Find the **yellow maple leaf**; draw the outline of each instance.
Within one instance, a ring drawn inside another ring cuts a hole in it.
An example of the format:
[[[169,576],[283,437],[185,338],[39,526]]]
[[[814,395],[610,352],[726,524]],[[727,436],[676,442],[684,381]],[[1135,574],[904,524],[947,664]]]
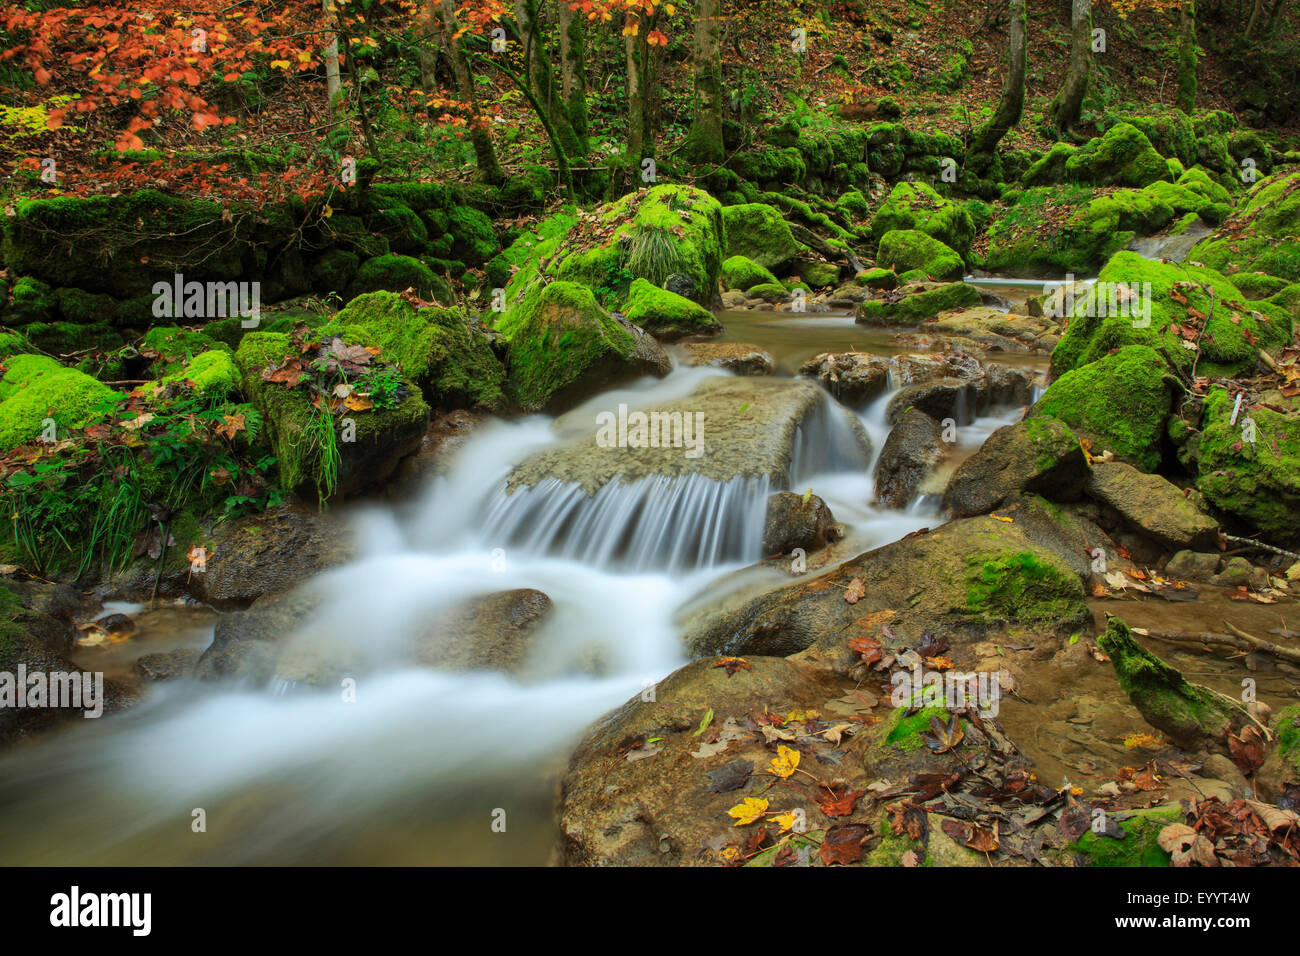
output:
[[[1158,738],[1148,733],[1129,733],[1123,739],[1123,743],[1126,748],[1135,748],[1139,747],[1147,749],[1157,749],[1163,747],[1164,743]]]
[[[746,797],[742,803],[735,806],[726,812],[733,817],[738,821],[732,826],[741,826],[750,824],[761,818],[768,808],[769,802],[763,798]]]
[[[992,518],[1001,522],[1009,523],[1013,523],[1014,519],[1012,517],[991,513],[989,516]]]
[[[772,759],[769,771],[778,777],[785,778],[792,776],[798,766],[801,756],[798,751],[780,744],[778,748],[778,756]]]
[[[291,63],[287,60],[274,60],[270,62],[270,67],[274,69],[288,69]]]
[[[725,862],[732,862],[740,859],[741,855],[739,849],[734,846],[728,846],[719,851],[719,855]]]
[[[794,826],[796,819],[794,811],[787,811],[782,813],[771,816],[770,821],[778,824],[782,833],[788,831]]]

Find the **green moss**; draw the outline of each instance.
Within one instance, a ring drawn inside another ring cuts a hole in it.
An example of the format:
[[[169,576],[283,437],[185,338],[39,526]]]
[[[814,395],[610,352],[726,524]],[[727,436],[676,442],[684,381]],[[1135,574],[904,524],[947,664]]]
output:
[[[992,554],[975,553],[967,557],[966,595],[965,614],[985,622],[1005,621],[1037,625],[1052,625],[1064,622],[1077,622],[1089,616],[1082,586],[1078,578],[1057,560],[1027,552],[1001,552]]]
[[[1215,507],[1239,518],[1270,537],[1282,541],[1294,540],[1297,533],[1296,513],[1300,513],[1300,417],[1262,408],[1240,411],[1236,425],[1230,424],[1234,401],[1224,389],[1214,387],[1205,400],[1201,424],[1197,487]],[[1248,441],[1246,418],[1254,425],[1255,441]]]
[[[877,262],[879,266],[902,272],[918,269],[930,277],[941,280],[960,278],[964,272],[964,265],[960,257],[949,247],[925,233],[917,230],[894,230],[884,234],[880,241]]]
[[[1185,267],[1147,260],[1133,252],[1121,252],[1113,256],[1098,276],[1098,293],[1078,299],[1065,334],[1052,354],[1052,369],[1058,373],[1098,358],[1127,344],[1141,344],[1160,349],[1183,369],[1190,369],[1195,354],[1184,346],[1179,326],[1188,321],[1192,308],[1209,318],[1199,342],[1201,373],[1231,374],[1254,366],[1259,348],[1274,349],[1291,340],[1292,320],[1287,312],[1269,303],[1249,302],[1228,278],[1211,269],[1190,265]],[[1150,304],[1150,323],[1111,307],[1110,298],[1120,285],[1127,285],[1141,294],[1135,303]],[[1205,290],[1213,290],[1213,302]]]
[[[1213,179],[1206,170],[1200,167],[1191,167],[1180,175],[1175,184],[1197,193],[1214,203],[1221,204],[1231,204],[1231,195],[1227,189]]]
[[[492,286],[505,289],[517,272],[531,265],[534,272],[544,244],[552,252],[577,221],[577,207],[567,206],[542,220],[530,230],[521,234],[504,250],[487,263],[485,271]]]
[[[21,325],[36,322],[51,322],[58,313],[57,302],[49,285],[30,276],[20,276],[14,283],[10,291],[11,301],[2,311],[7,325]]]
[[[775,183],[789,185],[800,183],[807,175],[807,167],[802,152],[792,145],[783,148],[763,147],[736,155],[730,161],[731,168],[746,180],[757,183]]]
[[[372,209],[365,218],[365,223],[370,230],[387,238],[391,251],[399,253],[417,253],[423,250],[429,239],[427,227],[419,215],[405,204],[392,200],[372,201]]]
[[[1111,617],[1105,631],[1098,639],[1098,646],[1111,660],[1121,687],[1148,722],[1178,742],[1188,745],[1204,743],[1206,739],[1221,740],[1236,718],[1243,714],[1222,698],[1205,688],[1188,682],[1181,673],[1139,645],[1124,622]]]
[[[828,288],[835,285],[839,278],[840,270],[838,264],[826,262],[803,262],[797,266],[800,277],[808,283],[812,288],[821,289]]]
[[[190,382],[195,391],[201,394],[226,394],[235,390],[238,385],[238,375],[228,346],[200,353],[187,362],[180,363],[180,367],[161,378],[157,384],[159,387],[178,382]]]
[[[747,291],[755,285],[764,284],[778,284],[778,280],[770,271],[747,257],[740,255],[734,255],[725,260],[721,266],[721,279],[724,289],[731,290]]]
[[[156,352],[160,360],[168,364],[188,359],[210,350],[221,349],[233,354],[233,349],[224,342],[214,338],[205,331],[169,326],[150,329],[141,341],[140,348],[142,352]],[[237,318],[229,321],[237,322],[243,321]]]
[[[456,258],[471,266],[478,266],[486,262],[498,253],[500,248],[488,216],[480,210],[465,206],[458,206],[448,210],[449,229],[454,239],[451,251]]]
[[[1103,136],[1092,139],[1066,160],[1065,173],[1072,181],[1108,185],[1142,187],[1169,176],[1168,166],[1143,133],[1130,123],[1119,123],[1107,130]]]
[[[1261,300],[1268,299],[1280,292],[1288,286],[1287,280],[1261,273],[1241,272],[1233,274],[1231,278],[1232,283],[1248,300]]]
[[[1147,471],[1153,471],[1160,463],[1160,438],[1171,408],[1171,392],[1165,381],[1168,369],[1158,353],[1145,345],[1129,345],[1110,355],[1066,373],[1052,383],[1030,412],[1032,416],[1048,415],[1065,422],[1072,430],[1093,442],[1094,454],[1107,450]]]
[[[6,452],[18,445],[37,440],[45,430],[45,421],[50,418],[56,423],[58,437],[63,438],[68,429],[82,427],[116,404],[122,396],[85,373],[63,367],[43,356],[19,355],[11,359],[0,388],[0,451]]]
[[[1296,282],[1300,279],[1300,172],[1279,174],[1258,183],[1231,222],[1193,248],[1188,257],[1229,275],[1242,271],[1259,272]]]
[[[30,351],[30,345],[20,332],[12,331],[0,331],[0,363],[4,362],[13,355]]]
[[[342,294],[346,292],[360,265],[360,258],[355,253],[345,249],[333,248],[322,253],[312,265],[310,273],[313,288],[317,291],[326,293],[331,292]]]
[[[975,233],[974,222],[967,208],[942,197],[931,187],[923,183],[900,182],[894,186],[886,200],[877,211],[872,221],[871,233],[874,241],[879,242],[886,233],[895,230],[918,230],[942,242],[964,259],[969,255],[971,241]]]
[[[888,290],[898,287],[898,276],[893,270],[878,267],[874,267],[863,271],[854,276],[854,284],[880,290]]]
[[[944,311],[958,308],[979,306],[981,301],[978,291],[972,286],[962,282],[952,282],[932,288],[920,288],[905,295],[895,301],[891,299],[868,299],[858,304],[856,316],[859,323],[873,325],[915,325]]]
[[[1136,811],[1125,819],[1116,821],[1126,835],[1123,840],[1094,833],[1090,828],[1068,849],[1087,858],[1092,867],[1170,867],[1170,855],[1159,847],[1158,840],[1159,834],[1168,824],[1181,821],[1181,815],[1173,807]]]
[[[1285,770],[1285,780],[1289,782],[1300,782],[1300,704],[1293,704],[1279,711],[1273,721],[1273,726],[1277,736],[1277,749]]]
[[[645,279],[637,278],[632,284],[622,311],[627,320],[653,334],[662,337],[676,337],[691,334],[707,334],[721,331],[722,327],[710,311],[683,297],[654,285]]]
[[[1214,202],[1200,193],[1181,185],[1161,181],[1152,184],[1144,189],[1143,193],[1170,207],[1175,215],[1179,215],[1192,212],[1208,224],[1216,225],[1224,221],[1232,213],[1232,208],[1228,203]]]
[[[505,369],[494,355],[485,335],[471,327],[468,320],[456,310],[434,307],[418,309],[393,292],[374,292],[355,298],[320,331],[325,334],[341,334],[346,342],[379,348],[383,359],[398,366],[406,376],[423,386],[430,401],[441,407],[477,406],[500,411],[504,406]]]
[[[796,255],[799,249],[788,224],[778,211],[765,203],[749,203],[723,207],[722,214],[727,239],[726,253],[729,258],[743,256],[769,270],[786,264]]]
[[[413,287],[421,298],[431,298],[437,285],[432,269],[417,259],[403,255],[389,254],[370,259],[360,265],[352,282],[352,293],[354,297],[370,292],[381,291],[400,292]]]
[[[1067,163],[1078,151],[1077,147],[1069,143],[1057,142],[1043,156],[1030,165],[1022,177],[1021,182],[1026,186],[1038,186],[1064,184],[1067,180],[1065,168]]]
[[[905,707],[895,708],[884,737],[884,744],[900,751],[911,752],[926,749],[926,744],[923,735],[931,732],[930,718],[936,717],[946,725],[950,719],[949,713],[944,706],[926,706],[909,716]]]

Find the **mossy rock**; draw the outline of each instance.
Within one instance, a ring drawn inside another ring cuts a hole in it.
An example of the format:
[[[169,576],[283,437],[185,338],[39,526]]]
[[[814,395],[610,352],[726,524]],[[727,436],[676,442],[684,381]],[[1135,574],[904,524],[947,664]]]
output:
[[[745,256],[735,255],[723,261],[721,268],[721,279],[724,289],[731,290],[747,291],[757,285],[764,284],[779,284],[775,276],[767,269]]]
[[[659,338],[677,338],[688,335],[721,333],[722,326],[710,311],[690,300],[653,284],[646,280],[638,278],[632,284],[622,311],[627,320]]]
[[[815,289],[825,289],[834,286],[838,281],[840,273],[840,268],[836,263],[812,261],[806,261],[797,264],[795,268],[802,279],[811,287]]]
[[[157,353],[158,359],[167,364],[185,360],[212,349],[223,349],[233,354],[233,350],[229,344],[212,336],[206,328],[202,331],[174,326],[159,326],[149,330],[140,342],[140,350],[145,353]],[[227,320],[239,323],[239,319]]]
[[[84,325],[111,324],[117,323],[119,319],[119,304],[113,297],[103,293],[90,293],[79,289],[63,288],[54,292],[60,315],[64,321]]]
[[[1277,751],[1282,764],[1284,781],[1300,784],[1300,704],[1294,704],[1280,710],[1273,719],[1272,726],[1277,738]]]
[[[54,354],[67,355],[88,350],[98,352],[109,351],[120,348],[125,342],[121,332],[104,322],[91,325],[84,325],[72,322],[57,321],[46,323],[33,323],[20,327],[33,348]]]
[[[13,355],[32,352],[30,344],[20,332],[8,330],[0,331],[0,364],[2,364]]]
[[[788,224],[777,210],[764,203],[748,203],[739,205],[723,207],[722,215],[727,237],[726,257],[744,256],[768,270],[776,269],[788,263],[800,251]]]
[[[620,321],[600,307],[590,289],[573,282],[557,281],[533,289],[521,306],[514,310],[504,331],[509,342],[509,389],[515,401],[525,409],[555,409],[577,401],[613,380],[646,373],[665,375],[671,364],[659,346],[648,335],[627,322]]]
[[[964,206],[942,197],[931,187],[923,183],[902,182],[895,185],[887,198],[877,211],[871,225],[871,236],[878,243],[886,233],[895,230],[918,230],[942,242],[964,259],[969,255],[971,242],[975,233],[975,225],[970,213]]]
[[[1181,368],[1190,369],[1196,355],[1184,346],[1180,329],[1193,309],[1208,318],[1200,343],[1200,373],[1233,374],[1254,366],[1259,348],[1274,349],[1291,340],[1292,322],[1286,311],[1270,303],[1248,301],[1227,277],[1211,269],[1150,261],[1126,250],[1113,256],[1100,272],[1095,289],[1077,297],[1067,318],[1068,327],[1052,354],[1052,369],[1056,375],[1096,360],[1125,345],[1140,344],[1159,349]],[[1121,286],[1136,294],[1136,298],[1121,299]],[[1205,292],[1213,289],[1213,301]]]
[[[961,257],[945,244],[923,232],[910,230],[893,230],[884,234],[880,241],[877,262],[879,266],[902,272],[918,269],[930,277],[939,280],[959,279],[965,271]]]
[[[792,145],[781,148],[766,146],[735,155],[730,161],[730,167],[744,179],[756,183],[765,184],[772,183],[791,185],[800,183],[807,176],[807,166],[800,150]]]
[[[1241,272],[1232,274],[1231,280],[1233,284],[1248,300],[1262,300],[1271,298],[1284,289],[1289,285],[1287,280],[1262,273]]]
[[[392,200],[382,200],[377,202],[371,201],[372,208],[363,221],[369,230],[386,238],[391,252],[404,254],[417,253],[423,250],[430,238],[425,223],[415,211],[402,203]]]
[[[1158,181],[1145,188],[1143,192],[1151,196],[1159,202],[1169,206],[1175,215],[1182,215],[1189,212],[1196,213],[1201,220],[1211,225],[1219,225],[1232,213],[1232,208],[1227,202],[1215,202],[1198,192],[1178,184]]]
[[[725,237],[721,205],[705,192],[692,187],[663,184],[633,193],[600,207],[565,233],[535,244],[531,257],[515,273],[506,288],[506,312],[497,316],[496,326],[506,331],[518,323],[512,316],[541,282],[551,278],[583,284],[605,303],[622,302],[634,278],[643,278],[662,288],[671,275],[683,276],[688,290],[674,289],[707,309],[715,299]]]
[[[331,248],[321,254],[312,265],[310,271],[312,286],[317,292],[344,294],[348,289],[359,268],[361,260],[356,253],[340,248]]]
[[[1178,808],[1159,807],[1135,811],[1121,819],[1116,814],[1114,819],[1126,836],[1121,840],[1089,829],[1075,842],[1068,846],[1071,851],[1083,857],[1091,867],[1129,867],[1162,868],[1170,866],[1170,854],[1159,846],[1159,834],[1167,825],[1183,820]]]
[[[199,394],[212,394],[225,395],[236,390],[239,385],[239,377],[229,348],[220,342],[222,347],[199,353],[189,360],[177,363],[178,367],[163,376],[155,383],[143,386],[144,390],[153,391],[174,384],[185,384]]]
[[[1126,123],[1135,127],[1143,133],[1155,149],[1164,157],[1174,158],[1184,165],[1191,165],[1196,159],[1196,130],[1193,121],[1181,110],[1175,108],[1164,112],[1153,114],[1129,113],[1111,114],[1105,118],[1105,124]]]
[[[1140,188],[1169,177],[1168,167],[1163,157],[1155,150],[1150,141],[1138,128],[1129,123],[1118,123],[1106,131],[1103,136],[1092,139],[1066,160],[1065,169],[1066,177],[1075,182],[1134,187]]]
[[[393,292],[379,291],[356,297],[321,329],[323,334],[340,334],[346,342],[379,348],[382,359],[399,367],[403,374],[422,386],[430,402],[442,408],[474,406],[496,411],[504,408],[505,369],[492,351],[487,335],[454,309],[433,307],[419,309]]]
[[[496,238],[491,221],[484,212],[468,206],[458,206],[448,210],[449,229],[454,239],[451,251],[454,257],[471,266],[478,266],[488,261],[500,251],[500,244]]]
[[[412,287],[421,298],[431,298],[438,285],[435,275],[429,267],[417,259],[405,255],[388,254],[367,260],[360,265],[351,284],[352,297],[376,291],[400,292]]]
[[[1106,450],[1146,471],[1154,471],[1161,462],[1161,439],[1173,400],[1169,369],[1159,354],[1145,345],[1128,345],[1113,354],[1067,372],[1054,381],[1031,410],[1030,416],[1052,416],[1064,422],[1079,436],[1089,438],[1095,454]]]
[[[13,284],[10,290],[10,300],[3,310],[3,318],[6,325],[17,326],[33,323],[47,323],[53,321],[58,314],[58,304],[52,289],[48,284],[30,276],[20,276]]]
[[[120,394],[92,377],[74,369],[64,368],[52,359],[37,355],[16,355],[6,361],[6,372],[0,383],[0,451],[7,452],[18,445],[37,440],[43,435],[47,418],[54,421],[58,438],[62,439],[68,430],[82,427],[112,408],[122,398]]]
[[[1119,618],[1111,617],[1104,633],[1098,639],[1098,646],[1111,660],[1121,687],[1146,721],[1180,745],[1191,747],[1213,744],[1226,749],[1226,735],[1250,721],[1246,711],[1229,699],[1188,681],[1175,669],[1137,643],[1128,627]]]
[[[1237,272],[1259,272],[1300,283],[1300,172],[1282,173],[1258,183],[1236,214],[1213,235],[1201,241],[1189,252],[1189,259],[1198,261],[1229,276]]]
[[[235,355],[242,391],[263,416],[268,441],[276,456],[281,486],[295,492],[323,499],[346,496],[381,483],[394,473],[402,458],[418,450],[429,423],[430,410],[414,383],[407,383],[406,397],[393,409],[372,409],[347,414],[342,420],[314,407],[305,386],[291,387],[262,380],[261,374],[268,365],[282,363],[294,349],[289,334],[257,331],[245,334]]]
[[[1029,187],[1065,184],[1068,180],[1065,164],[1078,152],[1078,147],[1069,143],[1057,142],[1037,160],[1030,165],[1021,178],[1022,184]]]
[[[1232,196],[1226,188],[1214,180],[1204,168],[1198,167],[1191,167],[1184,172],[1175,180],[1175,184],[1197,193],[1215,203],[1231,205]]]
[[[1197,488],[1218,510],[1233,515],[1276,541],[1294,542],[1300,534],[1296,516],[1300,511],[1300,416],[1280,414],[1267,408],[1242,409],[1235,425],[1230,423],[1235,400],[1223,389],[1215,387],[1203,403],[1199,452]],[[1254,442],[1250,439],[1248,419],[1253,424]]]
[[[865,270],[855,275],[853,281],[857,285],[879,290],[890,290],[897,287],[899,277],[893,270],[879,267],[875,267]]]
[[[904,286],[887,294],[886,299],[866,299],[857,306],[856,319],[859,324],[890,326],[897,325],[914,325],[952,309],[980,306],[981,300],[978,292],[974,287],[963,282],[952,282],[939,285],[927,283]]]
[[[491,287],[505,289],[516,273],[530,263],[535,264],[540,255],[539,248],[544,245],[553,251],[577,221],[577,207],[566,206],[542,220],[529,230],[522,233],[506,248],[496,255],[486,264],[485,271]]]
[[[966,611],[969,616],[989,623],[1015,621],[1032,625],[1053,625],[1059,622],[1086,619],[1089,615],[1081,581],[1060,558],[1047,552],[1020,551],[991,554],[972,554],[966,559]]]

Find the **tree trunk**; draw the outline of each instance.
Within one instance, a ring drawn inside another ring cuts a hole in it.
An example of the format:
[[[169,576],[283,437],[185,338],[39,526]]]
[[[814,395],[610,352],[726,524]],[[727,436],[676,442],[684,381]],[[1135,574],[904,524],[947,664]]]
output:
[[[639,30],[636,35],[628,34],[624,36],[625,63],[628,92],[628,122],[627,149],[629,161],[639,168],[640,161],[647,155],[646,103],[643,85],[644,38]]]
[[[331,112],[337,109],[337,97],[341,88],[338,58],[339,54],[337,33],[332,30],[336,25],[335,0],[322,0],[326,27],[332,31],[327,35],[327,41],[324,52],[328,105]]]
[[[561,93],[557,88],[551,55],[543,39],[538,14],[538,0],[515,0],[516,20],[525,53],[525,76],[530,85],[534,98],[543,107],[567,156],[581,155],[583,151],[567,114],[561,103]]]
[[[1249,41],[1257,25],[1263,10],[1264,0],[1254,0],[1251,15],[1242,38]]]
[[[1001,95],[994,117],[977,131],[969,152],[978,157],[991,157],[1006,133],[1018,123],[1022,114],[1025,91],[1027,21],[1025,0],[1009,0],[1010,21],[1009,26],[1008,70]]]
[[[1190,114],[1194,111],[1197,87],[1197,52],[1196,29],[1194,0],[1186,0],[1180,10],[1178,64],[1178,88],[1176,105],[1186,113]]]
[[[722,76],[720,52],[721,24],[720,15],[720,0],[698,0],[694,32],[693,62],[695,91],[694,113],[691,128],[685,144],[688,156],[698,162],[721,163],[725,157],[722,130]]]
[[[472,75],[463,48],[457,35],[459,27],[456,20],[454,0],[439,0],[439,10],[445,47],[460,96],[469,107],[477,113],[477,104]],[[497,158],[489,131],[475,121],[471,121],[469,129],[470,142],[474,150],[480,178],[485,182],[494,185],[501,183],[504,177]]]
[[[1071,20],[1071,52],[1069,69],[1063,85],[1052,106],[1053,118],[1059,130],[1068,131],[1078,120],[1088,84],[1091,62],[1092,31],[1091,10],[1091,0],[1073,0]]]
[[[560,39],[561,89],[565,110],[582,153],[586,153],[589,147],[588,132],[588,118],[586,98],[585,32],[582,14],[571,9],[568,0],[557,0],[559,35]]]

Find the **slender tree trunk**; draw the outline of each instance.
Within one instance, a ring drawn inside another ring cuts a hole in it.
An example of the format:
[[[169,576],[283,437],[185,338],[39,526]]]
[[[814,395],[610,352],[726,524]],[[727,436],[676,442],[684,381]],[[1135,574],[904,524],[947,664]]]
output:
[[[1251,16],[1246,27],[1243,37],[1246,41],[1250,39],[1257,25],[1263,10],[1264,0],[1254,0]]]
[[[628,93],[628,128],[627,141],[628,159],[637,166],[646,154],[645,97],[642,85],[642,49],[645,41],[638,31],[637,35],[628,34],[624,36],[625,62]]]
[[[515,0],[516,21],[525,52],[525,76],[531,86],[533,96],[544,108],[567,156],[581,155],[583,151],[567,114],[561,102],[562,92],[557,88],[551,55],[543,39],[538,13],[538,0]]]
[[[1194,0],[1186,0],[1180,10],[1178,61],[1178,88],[1176,105],[1186,113],[1190,114],[1194,110],[1197,90],[1197,51],[1196,26]]]
[[[695,17],[693,60],[695,91],[694,114],[686,143],[687,155],[698,162],[721,163],[725,157],[722,129],[723,101],[720,44],[721,33],[720,0],[698,0]]]
[[[586,97],[585,31],[581,12],[572,10],[569,4],[570,0],[557,0],[561,71],[561,89],[565,110],[582,153],[586,153],[589,147],[588,134],[588,117]]]
[[[329,107],[332,113],[337,107],[337,97],[341,89],[338,58],[339,53],[337,32],[333,32],[337,22],[335,0],[322,0],[326,27],[332,31],[327,34],[327,41],[324,52],[324,60]]]
[[[1088,85],[1092,52],[1091,0],[1073,0],[1071,20],[1071,52],[1069,69],[1062,87],[1053,104],[1053,117],[1058,129],[1068,131],[1078,120]]]
[[[1010,21],[1009,30],[1008,69],[998,105],[994,117],[977,131],[969,152],[980,157],[992,156],[1003,136],[1019,122],[1022,113],[1025,91],[1027,19],[1025,0],[1009,0]]]
[[[1284,0],[1274,0],[1265,27],[1266,34],[1271,34],[1274,28],[1278,16],[1284,4]]]
[[[477,113],[477,103],[472,74],[463,48],[457,33],[459,26],[456,20],[454,0],[437,0],[445,48],[461,99]],[[489,131],[477,122],[470,122],[469,136],[475,155],[480,177],[484,182],[495,185],[501,183],[504,177],[498,161]]]

